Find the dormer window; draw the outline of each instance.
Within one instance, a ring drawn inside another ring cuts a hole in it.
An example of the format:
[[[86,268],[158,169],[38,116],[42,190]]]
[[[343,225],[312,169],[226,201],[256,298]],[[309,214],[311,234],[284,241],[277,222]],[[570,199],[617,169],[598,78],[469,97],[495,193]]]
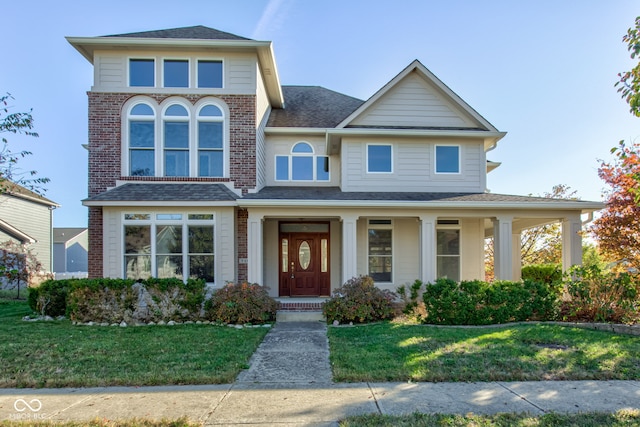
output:
[[[280,155],[276,157],[275,161],[276,165],[276,181],[329,181],[329,157],[315,154],[313,148],[308,142],[298,142],[292,147],[290,155],[284,156]]]
[[[163,87],[178,87],[185,88],[189,87],[189,60],[172,60],[164,59],[163,76],[164,80]]]
[[[155,63],[154,59],[129,59],[129,86],[136,87],[155,87]]]

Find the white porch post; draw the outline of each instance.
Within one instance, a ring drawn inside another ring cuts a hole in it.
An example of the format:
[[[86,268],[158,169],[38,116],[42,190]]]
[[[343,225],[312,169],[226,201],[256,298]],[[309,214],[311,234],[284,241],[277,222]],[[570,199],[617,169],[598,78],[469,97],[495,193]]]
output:
[[[512,280],[520,280],[522,276],[521,272],[522,268],[522,252],[521,235],[521,231],[514,231],[512,235]]]
[[[358,215],[341,215],[342,227],[342,283],[344,283],[353,277],[357,276],[357,225]]]
[[[247,252],[248,256],[247,265],[247,276],[249,283],[256,283],[260,285],[264,285],[263,280],[263,224],[264,216],[249,212],[247,223]]]
[[[562,224],[562,267],[564,272],[574,265],[582,265],[582,242],[581,233],[582,223],[580,214],[575,214],[563,219]]]
[[[495,278],[499,280],[513,280],[513,234],[512,229],[513,221],[513,217],[509,216],[497,216],[494,220],[494,270]]]
[[[421,249],[420,253],[421,273],[423,283],[433,283],[437,278],[437,270],[436,259],[437,255],[436,240],[436,235],[437,215],[420,215],[419,218],[421,223],[420,232],[420,239]]]

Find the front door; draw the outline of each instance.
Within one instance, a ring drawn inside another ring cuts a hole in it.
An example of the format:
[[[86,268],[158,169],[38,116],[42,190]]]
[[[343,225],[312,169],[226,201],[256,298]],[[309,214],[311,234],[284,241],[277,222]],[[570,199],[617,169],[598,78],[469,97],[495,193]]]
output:
[[[330,294],[329,269],[329,241],[328,224],[288,223],[280,225],[280,281],[279,286],[280,296],[326,296]]]

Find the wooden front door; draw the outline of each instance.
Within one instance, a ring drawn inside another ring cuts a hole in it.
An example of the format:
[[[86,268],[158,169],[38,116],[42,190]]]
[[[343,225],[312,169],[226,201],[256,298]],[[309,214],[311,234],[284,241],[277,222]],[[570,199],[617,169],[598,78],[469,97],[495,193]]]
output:
[[[280,281],[279,286],[280,296],[326,296],[330,294],[329,271],[329,241],[328,224],[315,224],[323,227],[309,227],[309,224],[304,224],[304,227],[300,225],[288,227],[281,227],[280,238]],[[327,227],[327,232],[321,232],[307,231],[317,229],[322,230]]]

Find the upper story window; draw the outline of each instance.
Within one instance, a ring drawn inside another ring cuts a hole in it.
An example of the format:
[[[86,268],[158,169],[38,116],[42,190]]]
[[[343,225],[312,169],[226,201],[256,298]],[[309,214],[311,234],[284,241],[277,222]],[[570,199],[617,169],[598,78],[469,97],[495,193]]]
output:
[[[164,80],[163,85],[165,87],[176,87],[185,88],[189,87],[189,60],[170,60],[164,59],[163,76]]]
[[[392,173],[392,146],[388,144],[367,144],[367,173]]]
[[[127,109],[126,126],[123,132],[123,170],[127,170],[130,176],[211,177],[225,177],[228,173],[228,144],[225,135],[226,126],[224,109],[214,101],[203,101],[194,106],[187,101],[174,96],[168,100],[164,108],[156,105],[153,100],[135,102]]]
[[[154,59],[129,59],[129,86],[136,87],[155,87],[155,63]]]
[[[202,60],[198,60],[197,64],[197,88],[223,88],[223,74],[222,76],[223,67],[222,61]]]
[[[290,155],[280,155],[276,156],[276,168],[275,177],[277,181],[329,181],[329,160],[327,156],[319,155],[315,155],[313,148],[308,142],[298,142],[293,147]]]
[[[454,145],[435,145],[435,173],[450,173],[455,174],[460,173],[460,146]]]

